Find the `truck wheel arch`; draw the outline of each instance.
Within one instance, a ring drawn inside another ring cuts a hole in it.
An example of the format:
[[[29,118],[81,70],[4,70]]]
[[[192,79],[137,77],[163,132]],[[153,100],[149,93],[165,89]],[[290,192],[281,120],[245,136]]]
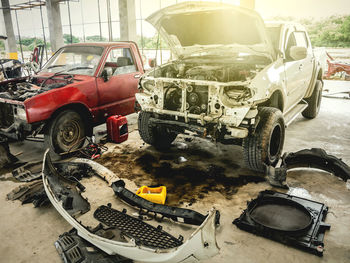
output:
[[[317,78],[315,79],[320,80],[323,82],[323,69],[320,67],[318,71]]]
[[[92,136],[93,132],[93,124],[92,126],[93,119],[91,113],[85,105],[80,103],[71,103],[73,104],[68,104],[61,107],[55,110],[51,115],[51,116],[46,123],[47,125],[52,120],[60,113],[66,110],[72,110],[76,112],[83,118],[84,122],[86,125],[85,126],[87,133],[88,136]]]
[[[270,107],[278,109],[282,112],[283,112],[284,106],[284,101],[282,93],[280,90],[275,90],[272,94],[269,99],[260,105],[261,106]]]

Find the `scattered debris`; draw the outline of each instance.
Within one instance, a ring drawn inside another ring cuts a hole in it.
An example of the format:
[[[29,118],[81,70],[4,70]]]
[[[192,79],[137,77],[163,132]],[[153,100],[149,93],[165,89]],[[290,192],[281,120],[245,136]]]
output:
[[[201,225],[207,217],[193,210],[181,208],[172,207],[159,204],[155,204],[147,200],[142,198],[125,188],[125,181],[120,180],[112,184],[112,188],[117,196],[128,204],[132,206],[136,207],[140,209],[140,215],[148,215],[153,212],[156,218],[158,213],[162,218],[166,217],[171,219],[174,221],[189,224],[197,225]],[[217,224],[219,224],[219,220],[217,220]]]
[[[107,206],[94,212],[106,225],[112,225],[118,222],[107,220],[110,214],[118,214],[131,224],[126,224],[123,228],[123,232],[114,227],[105,227],[104,224],[100,224],[95,228],[85,226],[72,215],[72,206],[74,210],[77,201],[81,200],[82,203],[88,204],[86,200],[81,198],[79,185],[58,174],[53,165],[47,151],[44,156],[43,177],[43,181],[46,193],[49,199],[58,212],[77,230],[78,235],[93,245],[99,248],[110,255],[116,254],[127,257],[133,260],[145,262],[177,262],[206,259],[216,255],[219,251],[216,241],[216,211],[214,208],[209,211],[208,215],[204,221],[195,231],[185,243],[178,239],[177,244],[173,243],[169,246],[163,239],[155,240],[153,233],[161,231],[160,227],[151,232],[145,232],[150,226],[145,226],[143,221],[139,220],[134,225],[135,219],[122,212],[116,212]],[[85,159],[80,162],[91,165],[98,175],[108,181],[111,172],[104,167],[90,160]],[[149,240],[145,243],[142,239],[142,245],[138,244],[137,239],[144,236],[148,236],[153,240]],[[124,228],[128,228],[129,234],[132,238],[128,238]],[[66,202],[70,197],[72,197],[72,201]],[[139,224],[142,224],[142,228],[138,228]],[[156,242],[156,249],[152,242]],[[170,248],[163,249],[164,245]],[[83,209],[75,209],[81,211]]]
[[[187,162],[187,159],[185,157],[181,156],[178,158],[178,163],[182,163]]]
[[[63,233],[55,243],[55,246],[58,252],[64,263],[118,263],[132,263],[132,261],[118,255],[109,255],[96,247],[92,245],[80,237],[75,229],[72,229],[71,231]]]
[[[21,204],[26,204],[32,202],[34,205],[34,207],[40,207],[50,203],[47,197],[43,186],[43,182],[41,181],[36,181],[34,182],[28,183],[15,188],[8,194],[7,195],[7,199],[10,200],[19,200],[23,203]]]
[[[319,256],[323,256],[324,246],[323,240],[326,230],[330,229],[330,225],[323,223],[328,211],[328,207],[321,203],[290,195],[271,191],[262,191],[257,198],[249,202],[247,208],[240,217],[232,222],[239,228],[246,231],[259,235],[290,245],[303,249]]]
[[[184,150],[188,149],[188,145],[185,143],[179,142],[175,142],[174,145],[175,145],[177,149],[182,150]]]
[[[42,162],[35,162],[33,163],[25,164],[25,165],[13,170],[12,173],[12,174],[18,181],[25,182],[30,182],[37,179],[41,178],[41,176]]]
[[[18,180],[22,182],[28,182],[18,187],[17,187],[8,194],[7,197],[8,200],[20,200],[24,204],[32,202],[34,205],[34,207],[40,207],[49,203],[49,201],[46,195],[42,181],[38,181],[32,182],[31,181],[41,178],[42,172],[41,174],[42,163],[29,163],[13,171],[12,175]],[[57,163],[53,164],[56,168],[59,173],[69,181],[77,184],[82,189],[84,188],[78,181],[85,177],[90,177],[95,175],[91,167],[86,164],[82,163],[62,162],[64,163]],[[69,196],[67,197],[65,196],[70,194],[65,190],[61,197],[66,200],[66,202],[70,203]],[[72,205],[77,206],[75,200]],[[40,170],[38,175],[38,170]]]
[[[82,157],[94,160],[101,157],[103,153],[107,151],[108,149],[108,147],[107,147],[102,144],[98,144],[93,141],[95,140],[91,140],[86,137],[89,143],[87,146],[82,149],[79,150],[79,152]]]

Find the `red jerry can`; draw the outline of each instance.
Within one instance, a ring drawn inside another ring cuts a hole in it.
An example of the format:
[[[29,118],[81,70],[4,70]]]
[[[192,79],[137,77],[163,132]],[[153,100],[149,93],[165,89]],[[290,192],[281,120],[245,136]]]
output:
[[[128,138],[128,127],[127,120],[125,116],[115,115],[114,116],[110,116],[107,120],[107,128],[108,136],[113,142],[120,143],[126,141]]]

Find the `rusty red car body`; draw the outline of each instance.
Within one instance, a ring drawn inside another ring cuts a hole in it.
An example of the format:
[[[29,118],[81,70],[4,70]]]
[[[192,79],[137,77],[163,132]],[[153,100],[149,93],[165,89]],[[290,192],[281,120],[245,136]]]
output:
[[[14,119],[13,125],[3,125],[0,120],[0,135],[20,139],[27,137],[39,129],[47,127],[52,120],[59,113],[67,109],[78,111],[86,127],[84,131],[86,135],[91,134],[92,128],[105,122],[108,116],[115,115],[127,115],[134,112],[135,98],[135,93],[137,92],[139,78],[144,73],[143,64],[140,53],[137,46],[134,42],[116,42],[112,43],[92,43],[74,44],[63,47],[54,54],[53,56],[63,48],[72,47],[98,47],[103,48],[103,51],[94,73],[89,75],[83,74],[57,74],[43,70],[26,82],[31,84],[31,90],[39,90],[44,82],[46,85],[63,82],[67,82],[61,87],[48,90],[37,94],[22,101],[10,97],[10,91],[0,92],[0,118],[4,117],[2,106],[9,107],[13,106],[13,116],[7,116]],[[116,75],[112,74],[106,80],[103,76],[103,72],[106,67],[113,67],[115,71],[119,66],[115,63],[107,62],[107,58],[114,49],[128,49],[134,71]],[[24,107],[26,118],[24,124],[23,120],[16,123],[15,107]],[[12,85],[18,85],[15,79]],[[67,80],[68,76],[72,77],[69,82]],[[18,128],[22,126],[22,131]]]

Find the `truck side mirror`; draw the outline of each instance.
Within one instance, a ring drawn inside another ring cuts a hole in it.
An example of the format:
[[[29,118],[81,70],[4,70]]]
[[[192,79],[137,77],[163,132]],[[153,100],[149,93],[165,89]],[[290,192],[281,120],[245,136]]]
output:
[[[101,74],[102,79],[103,77],[104,82],[107,82],[109,80],[113,73],[111,68],[109,67],[105,67],[107,68],[104,68]]]
[[[292,46],[289,51],[289,53],[290,57],[294,60],[301,60],[306,58],[307,56],[307,48],[298,46]]]
[[[150,58],[152,59],[149,59],[148,63],[151,68],[154,68],[156,65],[156,60],[154,58]]]

